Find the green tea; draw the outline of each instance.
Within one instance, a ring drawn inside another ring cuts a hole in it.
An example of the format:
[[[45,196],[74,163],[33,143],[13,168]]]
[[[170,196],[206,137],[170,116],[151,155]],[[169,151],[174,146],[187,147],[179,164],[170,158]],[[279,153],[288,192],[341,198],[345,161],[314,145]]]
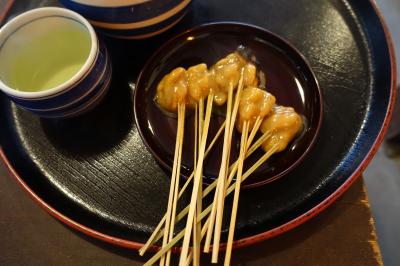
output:
[[[32,92],[46,90],[57,86],[65,82],[75,75],[82,67],[89,55],[91,47],[91,40],[89,32],[84,25],[74,20],[62,17],[46,17],[27,24],[19,29],[5,42],[0,51],[0,77],[8,86],[16,90]]]

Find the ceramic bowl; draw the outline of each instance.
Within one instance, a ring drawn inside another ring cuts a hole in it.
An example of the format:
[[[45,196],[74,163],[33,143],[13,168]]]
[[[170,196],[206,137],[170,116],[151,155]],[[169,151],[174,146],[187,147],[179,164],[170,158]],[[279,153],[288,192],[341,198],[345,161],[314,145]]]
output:
[[[182,19],[186,12],[191,0],[115,0],[111,1],[97,0],[59,0],[64,6],[81,14],[85,17],[102,33],[112,37],[128,39],[141,39],[153,36],[163,32],[172,27]]]
[[[296,111],[304,117],[304,129],[298,138],[291,143],[283,152],[274,155],[244,182],[244,188],[259,186],[268,183],[285,175],[300,163],[305,157],[311,148],[318,134],[322,119],[322,98],[320,88],[311,68],[304,58],[290,43],[278,36],[264,29],[246,24],[232,23],[215,23],[202,26],[189,30],[167,42],[152,56],[144,67],[137,80],[134,98],[134,106],[136,122],[142,139],[161,166],[171,172],[173,161],[177,121],[176,117],[166,115],[164,111],[159,108],[154,100],[157,84],[163,76],[178,66],[187,67],[204,62],[209,66],[241,45],[247,47],[257,58],[258,68],[265,72],[267,83],[266,89],[277,97],[277,104],[294,107]],[[186,177],[190,175],[193,168],[194,118],[193,113],[189,109],[186,113],[185,129],[182,160],[182,174]],[[204,162],[204,182],[209,183],[217,176],[221,160],[222,142],[222,137]],[[225,106],[222,110],[214,109],[210,125],[209,142],[225,119],[223,112]],[[232,141],[231,158],[238,158],[240,134],[235,130]],[[244,168],[248,168],[262,156],[263,152],[261,149],[246,160]]]
[[[0,29],[0,89],[17,105],[42,117],[61,118],[76,116],[91,109],[99,103],[106,93],[111,79],[111,63],[105,46],[97,37],[95,31],[87,20],[80,15],[67,9],[52,7],[45,7],[32,10],[15,17]],[[43,64],[50,65],[67,64],[68,58],[58,56],[68,53],[79,41],[67,40],[68,44],[60,44],[56,38],[50,38],[56,33],[68,23],[68,27],[73,23],[74,27],[79,27],[86,38],[91,38],[84,55],[86,59],[77,71],[72,73],[71,77],[64,82],[56,86],[37,91],[25,91],[21,89],[16,89],[11,81],[11,76],[16,74],[20,78],[25,75],[31,77],[33,72],[40,72]],[[40,52],[44,55],[39,60],[33,61],[28,59],[29,55],[21,55],[25,46],[39,42],[52,48]],[[16,73],[11,67],[16,56],[21,56],[24,64],[29,64],[29,68],[25,66],[23,70]]]

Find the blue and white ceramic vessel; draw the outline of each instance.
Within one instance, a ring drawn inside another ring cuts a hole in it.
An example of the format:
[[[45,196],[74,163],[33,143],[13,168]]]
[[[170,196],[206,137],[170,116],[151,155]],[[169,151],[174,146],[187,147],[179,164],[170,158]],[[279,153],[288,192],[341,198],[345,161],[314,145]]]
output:
[[[64,6],[79,13],[89,20],[91,24],[95,26],[99,31],[109,36],[127,39],[141,39],[150,37],[166,31],[177,23],[182,19],[186,12],[191,0],[114,0],[110,1],[104,0],[59,0]]]
[[[39,32],[47,29],[37,28],[34,23],[42,19],[53,18],[59,19],[59,23],[66,19],[73,20],[83,25],[87,30],[90,35],[91,45],[89,54],[86,61],[76,74],[70,79],[56,87],[41,91],[32,92],[17,90],[9,87],[4,77],[0,77],[0,89],[17,105],[42,117],[59,118],[63,118],[76,116],[89,110],[96,106],[106,94],[111,80],[112,69],[110,59],[105,46],[97,37],[94,30],[88,21],[80,15],[68,9],[52,7],[47,7],[33,10],[22,14],[9,21],[4,27],[0,29],[0,53],[6,42],[11,42],[22,37],[20,32],[23,27],[31,23],[32,34],[28,34],[24,33],[24,38],[36,38],[35,32]],[[41,23],[41,28],[45,23]]]

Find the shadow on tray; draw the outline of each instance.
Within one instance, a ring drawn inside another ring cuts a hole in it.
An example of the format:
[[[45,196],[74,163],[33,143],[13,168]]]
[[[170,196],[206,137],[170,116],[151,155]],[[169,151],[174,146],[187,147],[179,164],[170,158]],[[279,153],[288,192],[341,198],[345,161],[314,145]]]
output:
[[[128,88],[127,83],[122,84],[114,79],[106,96],[100,104],[92,110],[85,114],[75,118],[65,119],[41,119],[41,124],[44,131],[50,142],[61,152],[71,154],[76,154],[84,156],[88,156],[100,153],[109,150],[122,140],[129,132],[133,125],[132,90]]]

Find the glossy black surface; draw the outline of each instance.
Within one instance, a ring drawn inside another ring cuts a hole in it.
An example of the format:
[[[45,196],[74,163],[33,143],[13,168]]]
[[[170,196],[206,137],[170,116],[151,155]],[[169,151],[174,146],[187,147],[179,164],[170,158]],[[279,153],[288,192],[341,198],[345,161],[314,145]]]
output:
[[[236,238],[242,238],[274,228],[295,218],[317,205],[343,184],[360,165],[373,144],[381,128],[389,103],[391,75],[389,53],[382,27],[370,3],[365,1],[313,0],[252,1],[212,0],[202,1],[194,0],[188,14],[180,24],[161,36],[143,41],[129,42],[106,40],[113,59],[114,76],[111,89],[104,102],[92,112],[82,117],[70,120],[42,120],[14,106],[2,95],[0,99],[0,143],[16,171],[34,191],[56,209],[76,221],[106,234],[140,242],[146,239],[165,211],[168,193],[169,179],[143,145],[133,121],[132,90],[131,86],[144,63],[159,46],[176,33],[205,22],[233,20],[258,25],[282,36],[295,45],[310,63],[317,77],[324,94],[324,119],[316,144],[302,164],[284,178],[265,186],[241,192]],[[12,12],[16,13],[44,1],[19,1]]]
[[[172,113],[167,114],[155,101],[157,85],[164,76],[174,69],[181,66],[186,68],[201,63],[206,63],[209,67],[219,60],[239,47],[243,47],[256,58],[257,66],[266,76],[266,89],[276,97],[278,105],[291,106],[303,117],[304,123],[303,131],[299,135],[284,151],[273,156],[244,182],[243,188],[253,187],[268,183],[283,176],[296,166],[305,157],[317,135],[319,130],[322,116],[322,99],[316,79],[308,65],[300,54],[289,44],[284,40],[273,34],[260,28],[246,24],[230,23],[211,23],[188,31],[170,40],[157,51],[145,65],[137,81],[134,97],[134,107],[137,125],[142,138],[160,164],[171,172],[173,165],[177,123],[176,114]],[[194,109],[187,108],[185,115],[185,128],[182,157],[182,172],[185,177],[190,177],[193,168],[194,118]],[[211,183],[218,175],[221,162],[223,139],[222,136],[204,162],[204,183]],[[226,104],[220,107],[214,105],[211,119],[208,143],[210,143],[225,119]],[[232,137],[231,152],[231,160],[232,164],[238,157],[240,142],[240,134],[235,130]],[[253,165],[264,154],[261,148],[245,161],[245,171]]]

